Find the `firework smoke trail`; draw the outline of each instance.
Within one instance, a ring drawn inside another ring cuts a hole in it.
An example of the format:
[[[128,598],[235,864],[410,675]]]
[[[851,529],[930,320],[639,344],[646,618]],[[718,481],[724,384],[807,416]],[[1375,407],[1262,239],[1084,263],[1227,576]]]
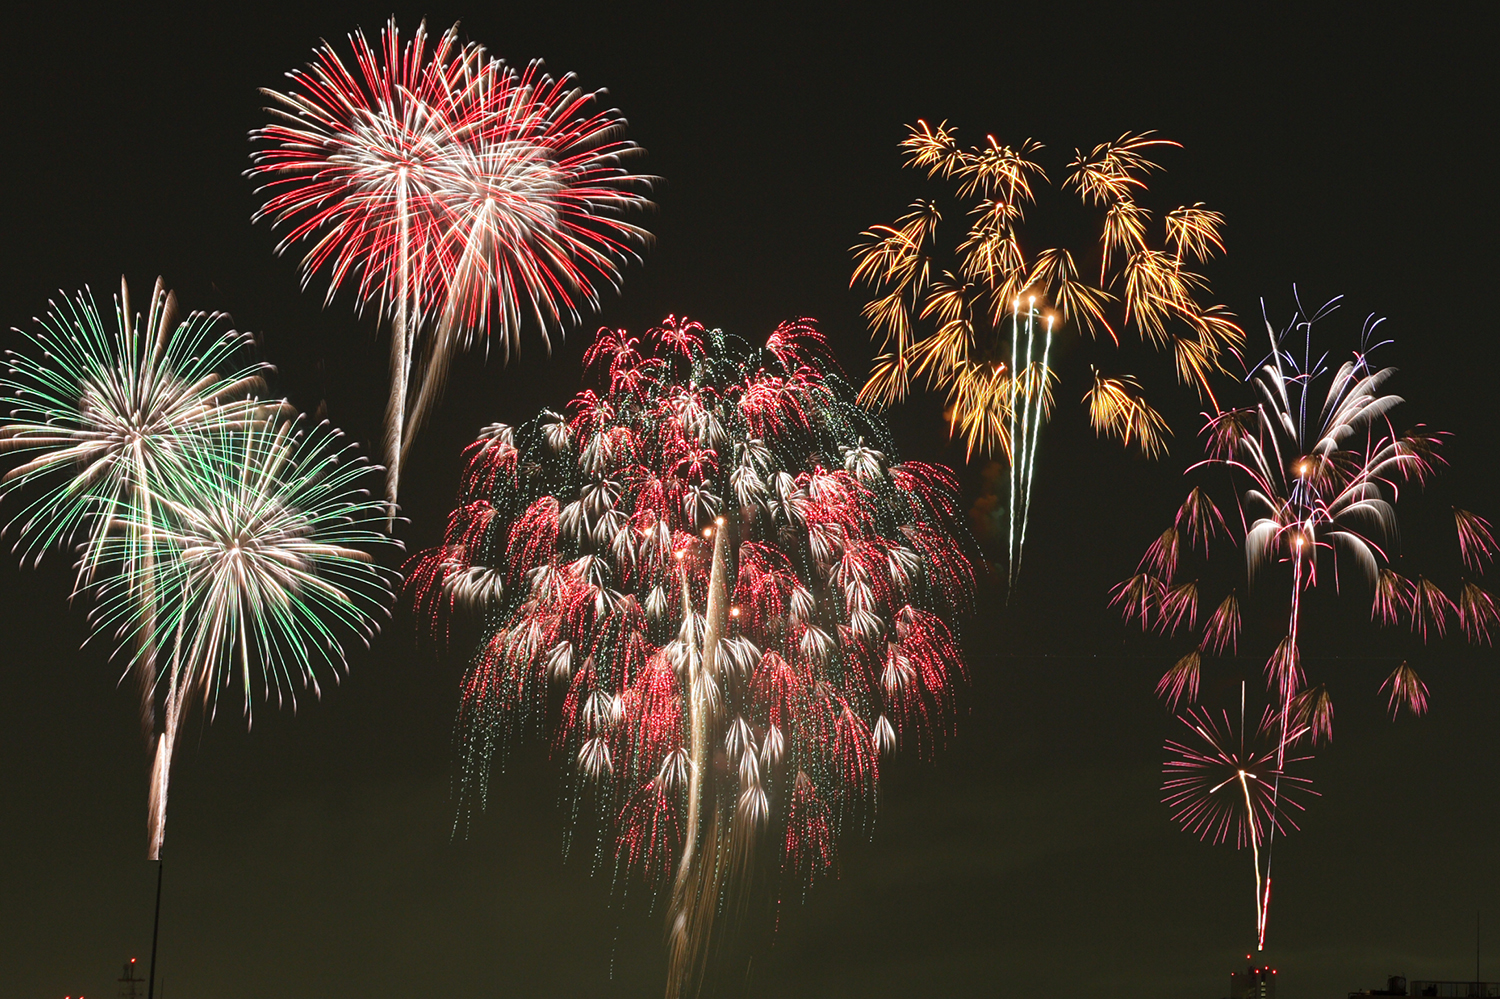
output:
[[[130,537],[145,537],[155,552],[154,577],[160,606],[149,612],[127,579],[105,573],[98,586],[100,600],[91,617],[99,632],[140,637],[140,646],[167,652],[157,683],[166,682],[165,724],[157,742],[150,793],[149,848],[155,860],[163,843],[171,765],[185,712],[197,706],[212,718],[223,695],[241,700],[248,725],[255,694],[295,706],[297,685],[319,694],[324,669],[336,680],[345,663],[342,641],[353,635],[368,645],[390,596],[389,575],[371,554],[392,544],[377,530],[384,508],[359,488],[370,467],[352,458],[325,425],[304,431],[287,419],[248,423],[219,422],[191,441],[177,474],[163,485],[151,510],[127,511],[116,518],[125,536],[107,536],[101,557],[108,567],[130,557]]]
[[[357,280],[356,308],[372,307],[391,322],[391,391],[384,431],[389,526],[395,514],[403,456],[439,396],[453,355],[479,334],[497,334],[506,356],[518,340],[523,314],[535,320],[545,338],[599,305],[599,286],[618,287],[622,267],[650,235],[618,216],[650,204],[632,188],[649,183],[619,167],[638,148],[618,137],[625,124],[617,112],[592,110],[596,94],[581,92],[567,75],[553,80],[535,62],[519,73],[475,43],[459,44],[456,25],[429,48],[425,22],[404,46],[393,18],[373,46],[361,30],[350,36],[355,62],[353,71],[330,45],[320,45],[310,66],[288,74],[295,86],[286,93],[263,91],[278,105],[267,110],[279,120],[251,134],[268,145],[254,154],[250,176],[263,180],[267,201],[255,216],[289,228],[276,250],[311,241],[301,264],[304,286],[326,266],[330,301],[345,281]]]
[[[1252,827],[1252,854],[1255,878],[1256,920],[1261,943],[1259,949],[1263,949],[1263,940],[1269,894],[1270,875],[1268,870],[1265,882],[1265,890],[1263,894],[1260,870],[1259,831]],[[1238,772],[1238,782],[1242,790],[1247,813],[1252,807],[1247,777],[1247,772],[1242,769]]]
[[[1253,406],[1220,411],[1205,419],[1206,458],[1190,468],[1228,471],[1244,535],[1238,539],[1203,485],[1192,489],[1172,523],[1150,546],[1133,576],[1115,587],[1111,602],[1145,630],[1197,634],[1197,646],[1163,675],[1157,690],[1175,708],[1182,697],[1195,700],[1204,658],[1235,653],[1240,634],[1241,584],[1252,593],[1273,586],[1287,627],[1266,664],[1266,681],[1278,707],[1273,717],[1281,733],[1272,762],[1279,771],[1289,747],[1305,734],[1315,742],[1332,738],[1333,706],[1324,685],[1307,685],[1301,662],[1302,597],[1325,580],[1342,593],[1348,589],[1351,566],[1372,588],[1372,619],[1381,625],[1407,624],[1420,641],[1443,637],[1453,616],[1467,641],[1488,644],[1497,615],[1493,598],[1473,582],[1462,578],[1456,600],[1423,575],[1410,580],[1395,572],[1388,549],[1400,537],[1395,506],[1401,484],[1426,481],[1442,463],[1436,452],[1443,437],[1422,428],[1398,434],[1388,414],[1403,401],[1383,388],[1395,371],[1371,364],[1377,320],[1367,320],[1354,356],[1334,368],[1312,353],[1311,327],[1332,312],[1338,299],[1309,315],[1301,309],[1280,335],[1266,322],[1270,351],[1247,379],[1257,399]],[[1455,510],[1459,559],[1464,571],[1479,576],[1491,557],[1494,541],[1483,518]],[[1403,706],[1416,715],[1425,710],[1427,691],[1416,672],[1405,662],[1388,679],[1393,715]],[[1265,947],[1274,847],[1280,828],[1273,823],[1259,840],[1265,881],[1258,893],[1257,947]],[[1214,580],[1208,570],[1233,559],[1210,560],[1210,545],[1221,533],[1243,542],[1244,560],[1233,568],[1238,580]],[[1198,611],[1205,584],[1227,583],[1219,608],[1200,623]],[[1273,810],[1285,789],[1279,776],[1267,786]],[[1302,339],[1300,360],[1286,345]]]
[[[1260,837],[1258,826],[1252,820],[1250,827],[1255,886],[1256,920],[1257,930],[1263,945],[1263,939],[1269,888],[1270,874],[1267,868],[1264,893],[1262,889],[1261,867],[1259,847]],[[1254,816],[1254,810],[1246,771],[1242,764],[1235,772],[1242,791],[1247,815]],[[1247,684],[1242,680],[1241,687],[1240,733],[1241,760],[1243,759],[1244,747],[1246,692]],[[1279,799],[1277,793],[1273,791],[1273,811]],[[1282,767],[1282,760],[1278,758],[1278,772]],[[1219,789],[1222,784],[1209,793]]]
[[[1012,426],[1011,437],[1018,450],[1013,450],[1010,456],[1013,477],[1019,480],[1019,501],[1013,504],[1012,521],[1010,528],[1012,541],[1009,556],[1009,579],[1008,594],[1013,590],[1018,577],[1030,496],[1026,476],[1030,442],[1030,415],[1034,397],[1030,376],[1033,369],[1035,302],[1034,297],[1029,300],[1026,330],[1026,347],[1023,355],[1024,365],[1012,369],[1011,382],[1020,384],[1021,407],[1018,415],[1014,407],[1014,389],[1012,407],[1007,417]],[[1013,321],[1012,338],[1013,344],[1020,339],[1020,331]],[[1020,426],[1020,438],[1016,441],[1015,425]],[[1018,520],[1021,526],[1020,533],[1016,529]]]
[[[1012,423],[1020,423],[1019,451],[1013,453],[1010,459],[1012,466],[1016,468],[1020,486],[1019,511],[1017,515],[1022,528],[1017,534],[1015,523],[1010,528],[1015,539],[1009,561],[1011,580],[1008,590],[1012,590],[1019,573],[1021,554],[1024,544],[1024,528],[1030,497],[1025,474],[1032,437],[1030,433],[1030,413],[1035,398],[1030,376],[1033,369],[1035,302],[1033,297],[1029,302],[1026,329],[1026,348],[1023,356],[1024,366],[1013,371],[1011,377],[1013,381],[1020,380],[1022,387],[1021,409],[1018,417],[1014,410],[1007,415]],[[1019,330],[1013,329],[1013,339],[1019,339]]]
[[[160,501],[157,495],[181,473],[194,441],[208,424],[265,419],[266,408],[251,396],[262,384],[268,367],[250,359],[250,336],[229,328],[225,315],[196,313],[180,320],[176,297],[157,279],[145,317],[133,312],[128,285],[122,277],[111,330],[88,290],[51,304],[36,333],[23,333],[32,349],[30,353],[9,353],[0,381],[0,394],[11,407],[8,423],[0,424],[0,454],[18,453],[24,460],[0,478],[0,497],[34,489],[39,492],[11,519],[23,557],[39,561],[47,550],[80,544],[75,597],[96,584],[107,569],[138,601],[147,621],[156,610],[154,548],[145,534],[127,528],[122,544],[107,537],[122,524],[148,523]],[[138,649],[133,668],[143,732],[150,737],[156,722],[154,653],[149,644]]]
[[[1269,869],[1266,874],[1266,893],[1262,889],[1260,850],[1260,835],[1258,825],[1252,821],[1249,825],[1249,830],[1254,871],[1256,920],[1258,933],[1263,937],[1263,932],[1269,885]],[[1236,770],[1235,777],[1229,780],[1237,780],[1242,791],[1246,815],[1253,816],[1255,812],[1250,793],[1248,779],[1256,776],[1247,773],[1242,763]],[[1246,682],[1241,682],[1240,731],[1241,761],[1244,757],[1244,744],[1246,697]],[[1228,780],[1209,790],[1211,794],[1218,792]],[[1273,809],[1278,798],[1273,791]],[[1278,771],[1282,762],[1278,759]]]
[[[688,691],[691,768],[689,772],[686,836],[668,910],[669,975],[666,995],[675,996],[687,994],[704,973],[710,936],[720,900],[720,888],[725,869],[716,801],[705,807],[704,794],[710,768],[710,734],[714,721],[709,686],[713,681],[719,646],[727,621],[727,533],[723,518],[718,518],[712,531],[714,538],[702,648],[690,648]],[[691,614],[691,601],[685,572],[682,576],[684,613]],[[702,829],[703,812],[710,815],[711,830]],[[699,857],[711,849],[713,857]]]
[[[1315,512],[1318,500],[1315,490],[1310,489],[1307,479],[1310,466],[1306,458],[1298,458],[1295,468],[1295,477],[1290,485],[1289,497],[1293,503],[1301,501],[1307,509],[1301,520],[1290,527],[1292,542],[1290,553],[1293,568],[1286,654],[1282,660],[1282,675],[1278,678],[1282,702],[1281,717],[1283,726],[1291,716],[1293,699],[1297,685],[1296,665],[1300,657],[1300,606],[1304,583],[1305,541],[1313,537]],[[1308,390],[1315,372],[1311,357],[1311,331],[1314,319],[1302,323],[1305,333],[1302,378],[1292,380],[1298,387],[1298,440],[1306,440]],[[1257,950],[1263,951],[1269,913],[1272,859],[1274,850],[1275,826],[1268,831],[1264,894],[1259,909],[1257,925]],[[1282,375],[1278,344],[1272,339],[1272,357],[1276,358],[1278,374]],[[1277,766],[1282,769],[1286,743],[1284,737],[1278,747]],[[1273,786],[1273,807],[1280,794],[1279,776]],[[1362,355],[1356,371],[1364,367]]]
[[[1282,701],[1281,722],[1284,729],[1287,719],[1291,717],[1296,678],[1293,671],[1299,658],[1300,605],[1303,586],[1303,537],[1298,535],[1294,537],[1292,557],[1293,571],[1290,613],[1287,638],[1288,649],[1280,684]],[[1275,826],[1268,830],[1264,892],[1260,903],[1257,922],[1257,950],[1263,951],[1269,914],[1271,879],[1271,866],[1274,850]],[[1273,809],[1279,801],[1280,789],[1279,772],[1283,769],[1287,739],[1283,737],[1277,747],[1277,776],[1272,789]]]
[[[946,468],[891,461],[888,427],[860,406],[831,364],[825,341],[806,320],[782,325],[760,349],[685,319],[671,318],[644,338],[602,329],[584,360],[598,387],[579,392],[564,414],[548,411],[518,429],[496,424],[477,439],[443,545],[412,560],[407,592],[438,635],[448,614],[463,606],[482,618],[484,630],[465,683],[457,729],[465,754],[462,793],[482,808],[492,759],[525,734],[545,733],[567,768],[581,830],[595,829],[622,888],[639,878],[666,897],[670,997],[692,996],[743,914],[751,872],[777,874],[793,894],[832,865],[838,833],[868,821],[878,788],[879,760],[903,745],[925,755],[946,738],[964,666],[948,621],[968,609],[974,581],[954,478]]]

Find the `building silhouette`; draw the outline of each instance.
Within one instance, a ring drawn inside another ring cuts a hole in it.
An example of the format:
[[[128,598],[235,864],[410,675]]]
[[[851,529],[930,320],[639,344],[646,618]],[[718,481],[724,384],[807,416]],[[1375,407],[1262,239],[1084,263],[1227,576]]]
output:
[[[1438,999],[1489,999],[1500,996],[1500,982],[1414,980],[1409,982],[1404,976],[1390,976],[1386,990],[1363,990],[1348,993],[1349,999],[1368,996],[1434,997]]]
[[[1277,974],[1276,969],[1266,966],[1257,966],[1251,963],[1245,972],[1231,972],[1230,999],[1275,999]]]
[[[1485,997],[1500,997],[1500,982],[1419,981],[1415,980],[1410,983],[1410,995],[1416,997],[1445,997],[1445,999],[1485,999]]]

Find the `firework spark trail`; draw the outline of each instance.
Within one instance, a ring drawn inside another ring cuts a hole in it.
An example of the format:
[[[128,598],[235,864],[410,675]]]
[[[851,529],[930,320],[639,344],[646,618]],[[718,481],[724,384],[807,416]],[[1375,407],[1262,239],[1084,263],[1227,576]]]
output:
[[[717,837],[702,829],[703,813],[707,810],[711,822],[718,822],[718,810],[711,801],[705,809],[704,790],[710,766],[710,739],[714,721],[711,698],[707,692],[713,680],[719,647],[727,621],[727,532],[723,518],[717,518],[713,530],[713,547],[702,648],[689,648],[687,678],[688,727],[691,748],[685,838],[668,909],[669,979],[666,992],[669,996],[687,993],[702,976],[708,956],[708,943],[720,901],[721,883],[726,873],[722,857],[713,857],[708,864],[699,860],[699,851],[717,844]],[[682,580],[685,615],[691,613],[690,589],[684,571]]]
[[[1301,596],[1303,589],[1303,538],[1298,534],[1294,539],[1291,555],[1293,566],[1289,622],[1286,640],[1289,654],[1281,675],[1278,679],[1282,701],[1280,717],[1284,731],[1287,719],[1293,718],[1292,703],[1298,686],[1294,663],[1298,655]],[[1266,857],[1264,894],[1261,899],[1257,922],[1257,950],[1264,950],[1270,900],[1271,868],[1276,830],[1274,825],[1268,830]],[[1278,742],[1276,763],[1277,772],[1272,791],[1272,808],[1278,807],[1280,793],[1280,773],[1284,769],[1285,751],[1289,740],[1284,736]]]
[[[1328,581],[1341,593],[1349,588],[1349,566],[1371,587],[1373,620],[1385,626],[1406,622],[1420,642],[1442,637],[1455,614],[1465,639],[1489,642],[1494,600],[1474,583],[1461,579],[1457,601],[1427,578],[1405,579],[1391,568],[1391,551],[1399,536],[1395,506],[1402,483],[1426,483],[1441,462],[1435,453],[1443,437],[1420,428],[1401,434],[1393,427],[1389,413],[1403,401],[1383,388],[1395,371],[1371,363],[1379,321],[1367,321],[1354,357],[1335,367],[1313,353],[1312,326],[1332,313],[1338,299],[1309,315],[1301,309],[1280,335],[1266,322],[1270,351],[1248,378],[1257,403],[1206,417],[1206,458],[1189,468],[1227,471],[1241,515],[1245,556],[1234,572],[1252,594],[1269,593],[1287,624],[1266,664],[1266,682],[1278,707],[1274,716],[1282,734],[1273,761],[1280,770],[1288,748],[1306,735],[1316,742],[1331,738],[1333,710],[1326,686],[1306,686],[1300,636],[1304,595]],[[1115,587],[1112,600],[1127,621],[1170,634],[1199,631],[1196,610],[1204,573],[1231,559],[1210,560],[1210,539],[1229,526],[1201,485],[1190,492],[1174,522],[1149,548],[1134,576]],[[1195,700],[1203,659],[1234,651],[1241,631],[1239,587],[1233,584],[1201,629],[1196,650],[1181,658],[1161,679],[1157,692],[1175,706],[1183,696]],[[1476,575],[1488,561],[1494,544],[1482,519],[1457,510],[1458,564]],[[1426,707],[1427,688],[1406,662],[1387,679],[1393,716],[1402,706],[1419,715]],[[1259,841],[1265,880],[1258,895],[1257,944],[1264,947],[1270,896],[1271,866],[1279,826],[1270,825]],[[1286,790],[1277,776],[1268,787],[1273,810]]]
[[[1019,572],[1029,514],[1031,485],[1039,427],[1047,376],[1046,351],[1038,369],[1035,353],[1035,322],[1038,316],[1034,296],[1029,299],[1025,329],[1026,345],[1024,353],[1018,356],[1017,350],[1021,335],[1019,320],[1019,297],[1013,304],[1011,341],[1013,362],[1010,405],[1005,415],[1013,459],[1009,462],[1011,483],[1008,564],[1009,568],[1007,598],[1014,589]],[[1047,346],[1049,352],[1051,323],[1049,316]],[[1022,399],[1019,412],[1015,406],[1018,396]]]
[[[948,622],[969,608],[974,583],[954,476],[945,468],[891,461],[888,428],[862,408],[829,361],[825,341],[806,320],[782,325],[761,349],[684,319],[671,318],[644,338],[602,329],[584,359],[599,384],[576,395],[564,414],[547,411],[521,428],[491,427],[476,443],[443,545],[414,558],[407,585],[417,608],[441,616],[457,605],[443,595],[478,571],[502,579],[477,607],[486,626],[465,685],[457,732],[465,751],[463,793],[482,808],[493,756],[524,735],[545,733],[568,769],[581,833],[597,829],[602,860],[612,839],[616,883],[643,880],[668,896],[669,996],[691,995],[740,915],[751,871],[781,872],[782,890],[798,891],[833,863],[837,833],[868,821],[878,787],[879,759],[901,745],[930,753],[949,732],[964,660]]]
[[[505,357],[518,342],[523,318],[535,321],[544,338],[598,305],[600,285],[618,286],[622,267],[650,235],[619,216],[650,205],[634,188],[650,183],[619,166],[638,148],[618,136],[625,123],[617,112],[592,110],[597,95],[579,90],[568,75],[553,80],[535,62],[519,73],[475,43],[459,44],[456,25],[429,48],[425,22],[404,46],[393,18],[373,46],[361,30],[351,35],[354,69],[329,45],[319,46],[310,66],[290,73],[294,87],[285,93],[267,90],[276,121],[251,135],[267,145],[255,153],[249,175],[263,181],[267,202],[255,215],[288,229],[277,250],[310,241],[301,263],[304,285],[326,268],[329,301],[346,281],[355,281],[357,309],[372,307],[391,322],[391,393],[383,432],[390,517],[394,517],[403,456],[440,395],[452,357],[479,334],[497,335]]]
[[[1045,342],[1037,378],[1040,384],[1031,391],[1035,398],[1029,431],[1029,446],[1025,466],[1024,499],[1020,537],[1014,556],[1014,568],[1010,586],[1012,590],[1019,574],[1029,519],[1032,489],[1041,421],[1045,414],[1044,409],[1047,390],[1046,381],[1050,373],[1049,362],[1052,339],[1053,316],[1048,315],[1046,319],[1047,327]],[[1030,329],[1028,329],[1028,355],[1030,352]],[[1034,311],[1028,325],[1034,321]]]
[[[1012,380],[1023,379],[1023,397],[1019,417],[1013,409],[1006,417],[1020,428],[1019,449],[1011,455],[1011,464],[1016,467],[1020,493],[1017,505],[1019,509],[1017,515],[1022,529],[1016,531],[1016,524],[1010,525],[1015,541],[1010,557],[1011,576],[1008,592],[1014,589],[1015,578],[1018,574],[1021,553],[1024,546],[1024,530],[1030,499],[1026,476],[1028,453],[1034,445],[1031,435],[1031,410],[1036,401],[1031,375],[1034,369],[1035,323],[1035,300],[1033,297],[1028,304],[1024,366],[1012,372]],[[1012,328],[1012,340],[1020,339],[1020,329]]]
[[[1007,409],[1008,437],[1009,445],[1006,453],[1013,457],[1017,452],[1015,412],[1018,382],[1016,375],[1018,368],[1019,323],[1018,318],[1020,300],[1018,296],[1013,303],[1011,339],[1011,365],[1008,383],[1009,396]],[[1008,500],[1009,507],[1007,563],[1008,567],[1007,594],[1014,591],[1017,542],[1015,529],[1017,503],[1016,474],[1016,462],[1013,458],[1007,461],[1009,479]]]

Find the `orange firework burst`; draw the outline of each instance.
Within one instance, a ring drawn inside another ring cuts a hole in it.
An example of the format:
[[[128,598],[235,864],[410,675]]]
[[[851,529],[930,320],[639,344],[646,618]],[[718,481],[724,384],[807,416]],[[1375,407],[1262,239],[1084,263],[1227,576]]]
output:
[[[1043,146],[1029,139],[1014,147],[987,136],[984,145],[962,147],[953,128],[919,121],[901,144],[908,166],[945,185],[948,201],[917,200],[895,223],[873,226],[856,247],[852,284],[865,284],[873,294],[863,311],[881,351],[858,398],[868,407],[892,406],[919,384],[945,395],[950,435],[964,439],[968,455],[1002,456],[1009,466],[1007,502],[994,505],[997,533],[1006,536],[1009,586],[1016,585],[1026,536],[1039,433],[1050,415],[1059,373],[1054,369],[1053,338],[1077,331],[1089,345],[1119,349],[1124,334],[1172,357],[1177,378],[1218,409],[1210,381],[1244,339],[1230,312],[1209,301],[1209,281],[1194,268],[1223,252],[1223,217],[1198,203],[1171,209],[1157,222],[1141,200],[1158,165],[1149,157],[1156,149],[1178,145],[1151,132],[1127,134],[1074,155],[1057,190],[1073,193],[1098,227],[1098,241],[1078,250],[1036,241],[1055,238],[1055,228],[1037,224],[1038,194],[1050,188],[1038,156]],[[1082,396],[1095,431],[1153,458],[1165,452],[1170,429],[1133,374],[1107,374],[1091,363],[1092,377]],[[955,239],[941,226],[948,202],[967,225]]]
[[[1142,204],[1149,175],[1160,168],[1147,154],[1175,143],[1148,133],[1127,133],[1086,153],[1077,150],[1059,187],[1075,193],[1085,209],[1101,214],[1098,242],[1079,253],[1062,246],[1036,246],[1038,194],[1049,182],[1037,155],[1043,147],[1030,139],[1011,147],[988,135],[981,146],[963,147],[952,127],[919,121],[901,144],[908,166],[946,183],[967,226],[954,244],[939,239],[943,212],[934,201],[918,200],[895,223],[873,226],[854,249],[856,263],[851,284],[866,284],[874,294],[863,310],[882,351],[859,398],[868,405],[885,406],[904,400],[916,381],[947,395],[950,432],[963,438],[969,451],[1015,460],[1014,410],[1047,391],[1056,374],[1036,356],[1020,357],[1014,347],[1020,330],[1012,320],[1019,302],[1033,297],[1056,316],[1058,334],[1074,328],[1096,342],[1118,344],[1127,332],[1172,355],[1177,377],[1212,402],[1211,377],[1222,370],[1221,359],[1240,345],[1244,336],[1227,310],[1208,301],[1209,281],[1192,267],[1223,251],[1223,216],[1199,203],[1172,209],[1153,225],[1153,210]],[[1084,396],[1096,431],[1154,456],[1165,450],[1167,423],[1145,399],[1138,380],[1130,376],[1096,372]]]

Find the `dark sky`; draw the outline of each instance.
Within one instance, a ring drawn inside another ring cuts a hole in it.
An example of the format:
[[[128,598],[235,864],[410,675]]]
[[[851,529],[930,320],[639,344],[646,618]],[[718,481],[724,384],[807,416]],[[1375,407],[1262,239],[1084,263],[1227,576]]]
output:
[[[659,177],[658,243],[601,320],[639,330],[672,311],[755,338],[787,316],[818,316],[846,366],[858,374],[869,358],[846,252],[864,226],[891,219],[917,190],[895,151],[906,121],[949,118],[969,137],[1041,138],[1055,157],[1131,129],[1157,128],[1186,147],[1164,155],[1163,199],[1202,200],[1227,214],[1230,257],[1212,271],[1218,295],[1242,317],[1287,313],[1293,281],[1310,301],[1347,294],[1346,335],[1368,311],[1388,315],[1407,419],[1454,431],[1444,497],[1499,517],[1494,394],[1495,101],[1490,29],[1441,4],[1408,5],[1398,19],[1367,5],[1275,15],[1267,6],[910,5],[827,16],[820,7],[444,3],[396,11],[408,31],[424,13],[516,62],[538,57],[610,92]],[[1250,859],[1177,832],[1158,798],[1162,742],[1175,724],[1151,693],[1169,650],[1128,636],[1105,609],[1106,593],[1170,516],[1191,447],[1191,403],[1181,404],[1174,455],[1152,466],[1094,441],[1068,404],[1046,432],[1024,594],[1002,615],[993,593],[968,631],[974,681],[959,734],[933,764],[890,767],[873,840],[845,840],[839,875],[787,907],[773,945],[754,960],[748,995],[846,997],[1080,994],[1198,999],[1222,996],[1252,934]],[[190,738],[174,771],[160,965],[173,998],[659,995],[663,972],[661,913],[611,909],[609,881],[562,857],[556,773],[539,753],[515,760],[469,840],[450,841],[451,724],[463,659],[420,648],[400,614],[343,685],[291,716],[260,711],[252,733],[231,715]],[[285,393],[368,442],[380,420],[387,346],[349,305],[300,292],[294,261],[275,257],[245,169],[248,130],[263,121],[257,87],[278,86],[321,37],[380,27],[387,7],[309,3],[198,5],[168,14],[43,5],[8,21],[2,44],[4,240],[0,322],[23,327],[61,287],[111,293],[123,271],[142,295],[161,273],[189,308],[223,309],[260,336]],[[1269,952],[1285,999],[1311,999],[1382,984],[1387,974],[1466,979],[1474,974],[1476,912],[1482,911],[1484,976],[1500,980],[1499,679],[1495,653],[1430,652],[1431,714],[1390,724],[1375,693],[1392,650],[1351,630],[1324,629],[1311,667],[1337,694],[1337,741],[1308,768],[1323,796],[1279,849]],[[112,996],[120,962],[148,951],[154,867],[144,860],[147,756],[104,649],[85,648],[82,608],[67,608],[65,568],[22,569],[0,562],[2,822],[0,826],[0,996]],[[548,359],[534,339],[511,368],[467,358],[403,478],[409,549],[435,542],[457,483],[460,449],[484,422],[517,422],[572,393],[591,322]],[[931,406],[911,405],[893,414],[908,457],[957,462]]]

